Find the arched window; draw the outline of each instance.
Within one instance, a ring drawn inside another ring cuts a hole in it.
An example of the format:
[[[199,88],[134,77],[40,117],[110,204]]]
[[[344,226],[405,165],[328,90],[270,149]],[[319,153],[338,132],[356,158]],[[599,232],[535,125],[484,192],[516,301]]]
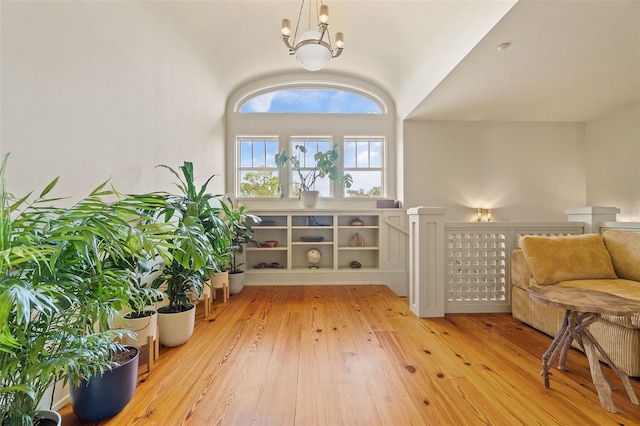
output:
[[[296,88],[292,89],[281,89],[259,94],[246,100],[239,108],[239,112],[244,113],[321,113],[344,114],[382,114],[381,107],[371,99],[360,94],[344,90],[330,89],[313,89]]]
[[[346,77],[335,78],[331,81],[320,78],[310,81],[308,74],[260,80],[241,88],[228,100],[227,123],[230,158],[228,170],[233,179],[228,182],[228,190],[240,198],[262,199],[293,198],[297,197],[296,176],[289,168],[278,169],[274,160],[275,154],[284,150],[290,155],[296,155],[296,145],[303,145],[310,151],[325,151],[337,144],[340,155],[340,168],[354,178],[351,188],[344,188],[335,182],[323,180],[317,189],[322,197],[346,200],[395,197],[394,148],[395,112],[389,97],[380,90],[368,84]]]

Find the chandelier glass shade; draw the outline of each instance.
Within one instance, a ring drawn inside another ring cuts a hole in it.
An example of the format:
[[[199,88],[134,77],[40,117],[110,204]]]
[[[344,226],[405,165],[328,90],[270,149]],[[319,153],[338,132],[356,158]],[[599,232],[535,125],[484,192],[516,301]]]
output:
[[[302,0],[300,12],[293,39],[291,41],[291,25],[289,19],[283,19],[281,31],[283,43],[287,46],[290,55],[294,55],[303,68],[310,71],[316,71],[321,69],[328,63],[330,59],[340,56],[344,48],[344,37],[342,33],[336,33],[334,43],[332,44],[328,29],[329,11],[328,6],[323,4],[318,8],[316,3],[316,17],[318,25],[318,30],[310,29],[297,37],[297,34],[304,6],[305,0]],[[308,4],[310,17],[312,5]]]

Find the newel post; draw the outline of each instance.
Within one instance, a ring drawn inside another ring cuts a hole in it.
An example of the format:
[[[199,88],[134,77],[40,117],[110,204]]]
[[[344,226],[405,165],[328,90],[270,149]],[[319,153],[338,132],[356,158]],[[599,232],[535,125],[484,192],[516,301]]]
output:
[[[408,209],[409,223],[409,294],[410,310],[420,317],[443,317],[445,310],[444,265],[444,217],[445,209],[434,207],[417,207]]]
[[[615,222],[620,211],[620,209],[616,207],[592,206],[586,206],[588,207],[573,208],[564,210],[568,217],[568,221],[579,222],[584,222],[585,224],[584,233],[599,233],[600,223],[605,222]]]

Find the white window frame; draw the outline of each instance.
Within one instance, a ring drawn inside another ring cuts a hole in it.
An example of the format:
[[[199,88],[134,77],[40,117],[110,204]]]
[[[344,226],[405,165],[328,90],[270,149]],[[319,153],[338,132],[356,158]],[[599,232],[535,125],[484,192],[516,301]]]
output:
[[[302,143],[310,142],[327,143],[330,149],[332,148],[335,142],[331,136],[312,136],[307,135],[303,136],[294,136],[290,137],[287,146],[287,154],[290,156],[295,156],[300,153],[294,147]],[[284,192],[290,198],[296,198],[296,187],[295,183],[297,178],[296,173],[291,167],[289,162],[287,162],[286,173],[287,178],[285,183],[287,188]],[[328,198],[338,198],[339,194],[339,190],[336,190],[336,182],[329,181],[329,197],[321,195],[321,197]],[[315,167],[300,167],[302,172],[309,171]],[[342,156],[339,160],[341,169]],[[321,151],[325,152],[326,150]]]
[[[334,143],[339,145],[342,158],[343,141],[348,138],[367,136],[384,138],[384,148],[383,193],[385,198],[396,198],[402,179],[401,169],[397,169],[396,138],[397,129],[395,108],[392,98],[382,89],[370,83],[348,76],[298,72],[267,77],[255,80],[237,89],[228,99],[225,127],[227,146],[226,179],[225,187],[227,192],[235,194],[252,208],[276,208],[275,202],[282,206],[297,207],[298,200],[294,196],[281,200],[275,201],[273,197],[257,198],[250,198],[239,196],[239,177],[236,138],[257,135],[277,135],[280,149],[290,150],[291,138],[318,135],[329,135]],[[322,88],[354,91],[376,100],[382,107],[383,114],[269,113],[241,113],[237,111],[241,104],[253,96],[276,89],[294,88]],[[345,189],[336,184],[332,198],[324,198],[327,207],[333,205],[343,208],[354,206],[367,207],[375,207],[375,199],[366,197],[344,197]],[[280,170],[279,175],[284,190],[289,194],[286,186],[289,182],[289,167]]]
[[[386,194],[386,173],[387,167],[386,156],[386,138],[382,136],[345,136],[342,142],[342,151],[344,154],[346,145],[349,142],[366,142],[370,144],[372,142],[379,142],[381,145],[381,163],[380,167],[357,167],[357,160],[358,154],[356,148],[356,167],[347,167],[344,163],[344,158],[342,158],[342,169],[344,173],[373,171],[376,172],[380,172],[380,179],[381,195],[378,197],[371,197],[375,199],[380,198],[384,198]],[[370,198],[368,197],[347,196],[347,190],[345,190],[345,198],[355,199]],[[371,154],[371,150],[369,148],[369,158]]]
[[[254,167],[256,166],[248,167],[241,165],[241,143],[247,141],[252,142],[252,152],[254,148],[253,142],[276,142],[277,146],[277,152],[279,152],[281,144],[280,144],[278,136],[271,135],[267,136],[237,136],[235,142],[235,151],[236,187],[234,193],[237,197],[246,198],[241,194],[242,174],[243,172],[254,171],[258,172],[265,171],[275,172],[280,180],[280,170],[276,167],[266,167],[266,143],[265,146],[265,166]],[[271,197],[245,197],[248,198],[262,198],[275,199],[278,197],[276,193]]]

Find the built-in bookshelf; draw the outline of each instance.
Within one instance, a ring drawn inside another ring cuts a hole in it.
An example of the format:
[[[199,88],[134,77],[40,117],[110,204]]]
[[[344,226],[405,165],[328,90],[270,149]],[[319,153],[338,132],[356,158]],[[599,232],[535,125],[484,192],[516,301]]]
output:
[[[250,245],[245,248],[246,284],[256,284],[353,283],[385,283],[384,273],[401,274],[401,287],[406,284],[406,261],[405,244],[397,241],[406,237],[403,231],[406,214],[402,209],[377,209],[352,211],[298,210],[285,211],[251,211],[262,218],[261,223],[254,226],[254,237],[259,243],[258,247]],[[321,255],[319,263],[310,263],[307,253],[313,249],[317,250]],[[395,240],[384,246],[382,242],[390,238]],[[397,282],[398,278],[394,276],[393,280]]]

